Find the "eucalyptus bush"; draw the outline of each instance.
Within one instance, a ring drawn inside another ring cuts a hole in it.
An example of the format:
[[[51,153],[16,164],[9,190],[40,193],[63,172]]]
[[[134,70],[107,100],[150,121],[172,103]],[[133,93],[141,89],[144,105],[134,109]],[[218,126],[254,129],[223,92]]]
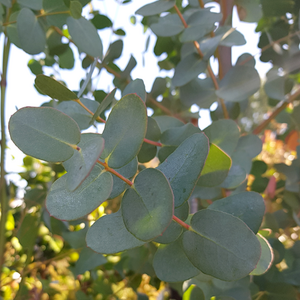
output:
[[[15,236],[20,243],[26,272],[22,272],[16,299],[29,299],[32,290],[39,291],[41,299],[52,299],[51,274],[38,273],[42,288],[34,284],[33,264],[39,269],[37,248],[46,250],[52,240],[50,263],[73,252],[81,253],[70,268],[81,285],[63,299],[117,299],[121,297],[110,285],[133,275],[128,284],[136,291],[138,299],[148,298],[138,289],[144,273],[150,276],[152,286],[168,291],[167,299],[254,299],[298,299],[300,283],[299,229],[300,223],[299,181],[300,173],[298,137],[300,116],[299,111],[299,1],[252,0],[220,1],[221,13],[212,12],[208,1],[159,0],[141,7],[135,13],[142,16],[144,28],[157,36],[154,52],[157,57],[166,52],[167,58],[157,63],[163,69],[175,69],[173,78],[155,78],[151,91],[147,92],[142,79],[132,79],[130,73],[137,63],[132,56],[123,71],[113,62],[122,55],[123,40],[115,40],[105,52],[98,30],[113,26],[113,21],[94,10],[92,0],[89,18],[82,17],[82,9],[90,1],[82,0],[1,0],[2,29],[5,36],[1,97],[2,102],[1,187],[2,191],[0,257],[3,266],[2,281],[14,270],[19,270],[20,264],[6,262],[8,249],[17,248]],[[28,173],[20,175],[29,182],[24,199],[25,208],[9,212],[9,198],[4,177],[5,125],[4,120],[5,81],[10,42],[32,55],[44,53],[39,60],[34,58],[27,64],[36,77],[35,88],[51,99],[40,107],[26,107],[16,111],[10,118],[8,126],[11,139],[26,155]],[[237,6],[240,19],[247,22],[256,22],[260,33],[261,60],[274,63],[263,87],[271,112],[258,127],[253,117],[253,132],[244,130],[243,122],[255,95],[261,94],[261,82],[253,56],[247,53],[240,56],[235,65],[231,64],[231,47],[245,44],[245,37],[230,24],[233,5]],[[74,68],[73,44],[83,56],[82,67],[89,70],[78,91],[71,91],[64,83],[43,74],[46,67]],[[105,69],[114,76],[115,89],[107,94],[100,90],[91,90],[90,80],[95,69]],[[272,138],[262,131],[268,127],[286,143],[285,153],[289,159],[267,159],[263,154],[272,152]],[[198,127],[199,114],[190,112],[193,104],[208,109],[213,103],[218,103],[217,109],[211,112],[212,124],[203,130]],[[35,167],[31,157],[48,162],[41,165],[49,172],[36,182],[26,175]],[[49,231],[48,246],[37,245],[37,237],[43,236],[38,228]],[[87,129],[100,123],[105,124],[103,133],[81,133]],[[219,73],[215,75],[210,65],[212,57],[219,61]],[[10,218],[18,220],[17,230],[6,230]],[[65,243],[53,245],[53,239],[58,236]],[[122,92],[122,99],[115,100],[116,88]],[[7,300],[7,284],[3,283],[2,292]],[[147,117],[147,108],[152,108],[154,114]],[[114,34],[125,34],[119,30]]]

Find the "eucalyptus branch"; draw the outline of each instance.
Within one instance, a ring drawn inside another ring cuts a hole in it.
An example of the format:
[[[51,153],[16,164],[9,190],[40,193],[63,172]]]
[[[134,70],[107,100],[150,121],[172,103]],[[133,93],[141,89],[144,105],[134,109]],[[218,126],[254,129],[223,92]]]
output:
[[[258,134],[269,125],[270,122],[282,111],[293,101],[297,99],[296,98],[300,96],[300,86],[289,98],[288,100],[283,102],[269,117],[269,118],[264,121],[258,126],[253,130],[253,134]]]
[[[219,88],[219,86],[216,77],[211,68],[209,64],[208,65],[207,70],[213,82],[215,89],[218,90]],[[174,8],[180,19],[185,28],[189,27],[188,26],[188,25],[184,19],[182,14],[178,8],[176,4],[174,7]],[[221,98],[219,98],[220,104],[221,104],[225,119],[229,119],[229,115],[225,104],[223,99]],[[199,43],[197,41],[193,41],[193,43],[200,57],[203,58],[204,56],[203,52],[201,51]]]

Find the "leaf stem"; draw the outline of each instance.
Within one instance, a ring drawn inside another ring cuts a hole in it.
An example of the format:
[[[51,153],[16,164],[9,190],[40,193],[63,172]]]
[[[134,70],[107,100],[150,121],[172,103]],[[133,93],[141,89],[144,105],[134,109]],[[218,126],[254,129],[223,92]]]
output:
[[[288,106],[288,104],[295,100],[296,100],[297,97],[300,96],[300,88],[298,88],[298,90],[291,95],[288,100],[283,102],[269,117],[269,118],[264,121],[258,126],[253,130],[253,134],[257,135],[258,134],[269,125],[270,122],[282,111]]]
[[[89,113],[92,115],[94,115],[94,113],[85,106],[80,100],[81,99],[75,99],[77,100],[72,100],[76,102]],[[104,123],[106,123],[106,121],[100,117],[99,116],[95,119],[97,119],[97,121]]]
[[[4,39],[3,50],[3,54],[2,73],[0,85],[1,85],[1,177],[0,181],[1,199],[1,209],[0,232],[0,278],[1,280],[2,268],[4,262],[4,258],[6,239],[5,232],[6,234],[6,225],[7,215],[9,207],[8,204],[8,200],[6,188],[5,173],[6,175],[5,166],[6,137],[5,114],[5,102],[7,82],[7,75],[8,63],[10,48],[10,41],[6,35]]]
[[[134,185],[133,184],[133,182],[128,179],[124,177],[116,171],[108,166],[107,163],[103,162],[102,162],[99,160],[96,161],[101,165],[109,172],[113,174],[122,180],[130,186]]]
[[[144,142],[155,146],[161,147],[164,145],[162,143],[153,141],[148,139],[144,138]]]
[[[173,216],[173,220],[179,224],[181,226],[188,230],[190,230],[190,225],[187,224],[180,219],[174,215]]]
[[[213,82],[215,89],[218,90],[219,88],[219,86],[216,77],[211,68],[208,62],[207,70]],[[188,26],[188,25],[184,19],[184,18],[176,4],[174,7],[174,8],[180,19],[185,28],[189,27]],[[225,104],[223,99],[219,98],[219,101],[221,105],[225,119],[229,119],[229,115]],[[197,41],[193,41],[193,43],[200,57],[203,58],[204,56],[203,52],[201,51],[199,43]],[[201,1],[202,0],[199,0],[199,4]]]

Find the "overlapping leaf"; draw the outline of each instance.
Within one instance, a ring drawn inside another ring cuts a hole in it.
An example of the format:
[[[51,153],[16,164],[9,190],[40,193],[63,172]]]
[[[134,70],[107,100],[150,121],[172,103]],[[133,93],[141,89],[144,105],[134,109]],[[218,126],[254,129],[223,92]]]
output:
[[[207,66],[207,62],[201,59],[199,55],[195,53],[191,53],[182,59],[178,64],[175,69],[174,78],[173,76],[172,82],[174,86],[178,86],[178,87],[182,86],[186,84],[195,78],[200,74],[205,71],[205,70]]]
[[[169,37],[169,36],[173,36],[178,34],[185,29],[178,15],[176,14],[168,14],[167,16],[161,17],[159,19],[158,23],[152,23],[150,27],[154,33],[158,36]]]
[[[270,268],[274,258],[274,256],[272,248],[269,243],[262,235],[258,234],[257,233],[257,237],[260,243],[261,247],[261,256],[256,267],[250,274],[251,275],[261,275],[265,273]]]
[[[148,241],[160,235],[171,222],[173,214],[174,198],[169,182],[160,170],[148,168],[139,173],[135,179],[134,184],[131,188],[126,191],[123,197],[121,207],[124,223],[128,231],[132,233],[137,238],[144,241]]]
[[[198,186],[212,187],[220,185],[224,181],[228,174],[229,170],[231,166],[231,158],[223,151],[219,147],[211,143],[209,152],[203,169],[200,177],[197,183]]]
[[[23,8],[18,15],[17,20],[17,28],[20,44],[23,50],[29,54],[38,54],[44,50],[46,45],[46,36],[44,31],[34,13],[28,8]]]
[[[105,140],[105,148],[101,156],[101,158],[105,159],[109,166],[113,168],[120,168],[130,162],[137,154],[143,142],[146,132],[147,120],[146,109],[142,100],[137,96],[133,94],[129,94],[122,98],[113,108],[106,123],[105,128],[102,135]]]
[[[98,34],[96,29],[93,24],[89,21],[82,17],[78,19],[74,19],[73,17],[68,17],[67,22],[68,29],[72,39],[80,51],[84,52],[94,57],[98,57],[102,60],[103,53],[103,49],[102,42]]]
[[[145,5],[136,11],[135,13],[144,16],[149,16],[159,14],[168,10],[172,8],[175,4],[175,0],[159,0]]]
[[[66,180],[67,186],[70,191],[74,191],[84,180],[90,173],[97,161],[104,148],[104,139],[99,134],[91,133],[86,133],[81,136],[81,140],[78,146],[80,149],[79,151],[75,151],[72,157],[63,163],[64,166],[67,172],[67,178]]]
[[[122,96],[124,96],[128,94],[134,93],[138,96],[145,102],[146,100],[146,92],[144,83],[142,79],[136,79],[132,81],[125,87],[125,88],[122,93]]]
[[[176,241],[170,244],[166,245],[160,245],[154,257],[153,262],[153,266],[156,274],[159,279],[168,282],[177,282],[186,280],[191,278],[199,274],[200,272],[189,260],[186,255],[183,249],[181,239],[177,239]]]
[[[89,175],[77,189],[72,193],[67,187],[67,173],[54,182],[49,192],[46,202],[46,206],[51,216],[61,220],[73,220],[81,218],[90,213],[106,200],[109,196],[112,190],[113,180],[111,174],[103,170],[103,167],[96,165],[95,166]]]
[[[237,280],[246,276],[255,268],[259,260],[261,253],[260,243],[254,234],[245,223],[229,214],[223,212],[211,210],[202,210],[195,213],[191,220],[191,225],[194,231],[186,231],[183,235],[183,247],[186,254],[190,261],[199,269],[204,273],[215,277],[222,280],[229,281]]]
[[[208,142],[207,138],[204,134],[200,133],[199,134],[195,134],[186,139],[162,164],[158,166],[158,169],[162,171],[170,182],[174,195],[175,207],[181,206],[190,196],[199,177],[208,154]]]
[[[19,110],[10,118],[9,127],[10,134],[13,141],[25,154],[51,162],[58,162],[68,160],[73,154],[75,145],[79,144],[80,138],[80,132],[77,123],[66,115],[55,109],[48,107],[39,108],[33,107],[26,107]]]
[[[78,99],[77,95],[73,92],[69,90],[66,86],[62,84],[53,78],[48,76],[44,75],[41,74],[36,77],[35,82],[36,87],[43,93],[54,99],[61,101],[74,100]]]
[[[253,68],[246,65],[236,65],[228,71],[224,77],[221,81],[219,86],[220,88],[216,92],[217,96],[224,99],[225,101],[232,102],[239,102],[252,95],[259,90],[260,86],[260,78],[257,70]]]
[[[134,237],[125,227],[121,213],[120,209],[117,213],[110,214],[102,217],[95,222],[89,230],[86,237],[87,246],[98,253],[111,254],[138,247],[144,244],[144,242]]]
[[[250,229],[256,234],[258,231],[262,222],[265,210],[264,200],[260,194],[253,192],[241,192],[243,193],[238,193],[216,201],[211,204],[208,208],[211,209],[225,212],[230,214],[240,219],[247,224]]]
[[[204,130],[204,132],[207,136],[209,139],[210,143],[214,143],[229,155],[231,155],[236,147],[239,139],[240,134],[239,133],[239,129],[235,122],[233,120],[229,120],[223,119],[224,120],[219,120],[215,122],[214,122]]]

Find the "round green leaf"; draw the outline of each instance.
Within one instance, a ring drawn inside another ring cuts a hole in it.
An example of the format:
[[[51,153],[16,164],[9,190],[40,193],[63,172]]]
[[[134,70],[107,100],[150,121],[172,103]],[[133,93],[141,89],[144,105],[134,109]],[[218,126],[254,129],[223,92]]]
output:
[[[130,249],[141,246],[145,243],[144,242],[134,237],[126,228],[124,224],[122,216],[120,210],[117,213],[109,214],[102,217],[95,222],[88,231],[86,238],[87,246],[93,250],[99,253],[112,254]]]
[[[186,231],[183,235],[183,247],[186,254],[190,261],[199,269],[204,273],[215,277],[222,280],[229,281],[237,280],[246,276],[255,268],[259,260],[261,253],[260,243],[254,234],[245,223],[229,214],[223,212],[210,210],[200,210],[191,218],[191,225],[194,231]]]
[[[186,255],[183,249],[181,239],[177,239],[176,241],[170,244],[166,245],[160,245],[154,256],[153,261],[153,267],[155,271],[156,275],[160,280],[168,282],[175,282],[184,281],[193,277],[199,274],[200,272],[189,260]]]
[[[137,154],[143,142],[146,133],[147,121],[146,107],[142,100],[137,96],[133,94],[129,94],[119,100],[112,110],[107,121],[102,135],[105,140],[105,148],[101,156],[101,158],[105,159],[109,166],[113,168],[119,168],[130,162]]]
[[[11,139],[24,153],[33,157],[51,162],[60,162],[69,159],[73,154],[75,150],[71,147],[78,144],[80,140],[80,132],[77,123],[66,115],[55,109],[48,107],[39,108],[33,107],[26,107],[19,110],[13,115],[11,117],[9,123],[9,128]]]
[[[167,116],[163,115],[165,116],[154,116],[153,118],[157,123],[160,129],[161,133],[162,133],[167,130],[173,127],[179,127],[184,125],[184,123],[178,119],[173,117]]]
[[[33,55],[38,54],[44,50],[46,45],[46,35],[34,13],[28,8],[23,8],[18,15],[17,20],[17,29],[21,47],[26,52]]]
[[[135,79],[128,84],[123,91],[122,94],[123,97],[128,94],[134,93],[142,99],[144,103],[146,100],[146,92],[144,83],[142,79]]]
[[[72,192],[67,189],[67,173],[54,182],[49,192],[46,202],[46,206],[51,216],[61,220],[73,220],[81,218],[90,213],[106,200],[109,196],[111,192],[113,183],[112,177],[110,173],[103,171],[104,168],[96,164],[90,174],[76,190]]]
[[[232,120],[224,119],[213,122],[211,125],[204,129],[204,133],[206,134],[209,139],[210,143],[216,144],[219,147],[224,151],[230,156],[232,154],[236,147],[239,139],[240,134],[239,129],[235,122]]]
[[[94,57],[98,57],[102,60],[103,53],[103,49],[102,42],[98,34],[96,29],[93,24],[89,21],[82,17],[78,19],[74,19],[73,17],[68,17],[67,22],[68,29],[72,39],[80,51],[84,52]]]
[[[206,136],[202,133],[197,133],[188,138],[171,154],[168,157],[157,169],[163,172],[169,181],[174,194],[175,208],[181,206],[190,196],[200,175],[202,169],[208,154],[208,141]]]
[[[43,93],[54,99],[61,101],[74,100],[78,99],[77,95],[73,92],[69,90],[66,86],[62,84],[53,78],[48,76],[44,75],[41,74],[36,77],[35,82],[36,87]]]
[[[239,102],[252,95],[259,90],[260,86],[260,78],[257,70],[253,68],[246,65],[236,65],[228,71],[224,77],[221,81],[219,86],[219,90],[216,91],[217,96],[218,96],[226,101],[235,102]]]
[[[226,212],[240,219],[247,224],[250,229],[256,234],[257,233],[262,222],[265,210],[264,200],[260,194],[253,192],[241,192],[243,193],[234,194],[225,198],[215,201],[207,208],[210,209]]]
[[[75,19],[79,19],[81,16],[82,11],[82,7],[81,3],[77,0],[73,1],[70,2],[70,10],[71,16]]]
[[[199,179],[197,183],[198,186],[212,187],[220,185],[224,181],[228,174],[229,170],[231,166],[231,158],[223,151],[219,147],[211,143],[209,152]]]
[[[251,159],[257,156],[262,150],[262,141],[257,135],[249,134],[247,135],[241,136],[238,141],[238,143],[235,151],[238,151],[243,152],[248,155]]]
[[[178,34],[185,29],[180,19],[177,14],[168,14],[167,16],[161,17],[158,19],[158,23],[154,23],[150,25],[150,27],[156,36],[170,37]]]
[[[217,98],[215,94],[215,88],[211,79],[212,78],[199,79],[201,78],[196,78],[181,87],[180,88],[180,99],[183,104],[188,107],[189,107],[194,104],[196,104],[202,108],[210,108],[210,107],[213,103],[217,101]]]
[[[228,174],[225,180],[222,182],[221,187],[229,189],[233,189],[237,187],[245,181],[247,175],[245,170],[239,165],[235,164],[233,164],[230,169]]]
[[[186,139],[190,136],[196,133],[200,133],[202,131],[197,127],[189,123],[186,124],[177,128],[178,127],[168,129],[164,131],[161,137],[161,142],[165,145],[174,146],[178,146]]]
[[[274,257],[272,248],[269,243],[262,235],[258,234],[257,233],[257,237],[260,243],[261,247],[261,256],[256,267],[250,274],[251,275],[261,275],[265,273],[271,267]]]
[[[207,62],[201,59],[199,55],[195,53],[191,53],[182,59],[178,64],[175,69],[174,78],[173,76],[172,82],[174,86],[182,86],[186,84],[195,78],[200,74],[205,71],[205,70],[207,66]]]
[[[132,233],[137,238],[144,241],[148,241],[160,235],[171,222],[173,214],[173,203],[174,197],[169,183],[163,173],[156,169],[148,168],[139,173],[135,179],[134,184],[131,188],[126,191],[123,197],[121,207],[124,223],[128,231]]]
[[[75,151],[72,157],[63,163],[64,166],[67,172],[67,181],[66,179],[67,186],[70,191],[74,191],[85,179],[90,173],[97,161],[104,148],[104,139],[99,134],[91,133],[85,133],[87,134],[82,134],[80,143],[77,145],[80,149],[79,151]]]
[[[159,0],[161,1],[156,1],[143,6],[134,13],[144,16],[149,16],[159,14],[168,10],[172,8],[175,4],[175,0]]]
[[[111,27],[113,25],[111,20],[106,16],[101,14],[96,14],[92,20],[91,21],[96,28],[99,29],[103,29],[109,27]]]

